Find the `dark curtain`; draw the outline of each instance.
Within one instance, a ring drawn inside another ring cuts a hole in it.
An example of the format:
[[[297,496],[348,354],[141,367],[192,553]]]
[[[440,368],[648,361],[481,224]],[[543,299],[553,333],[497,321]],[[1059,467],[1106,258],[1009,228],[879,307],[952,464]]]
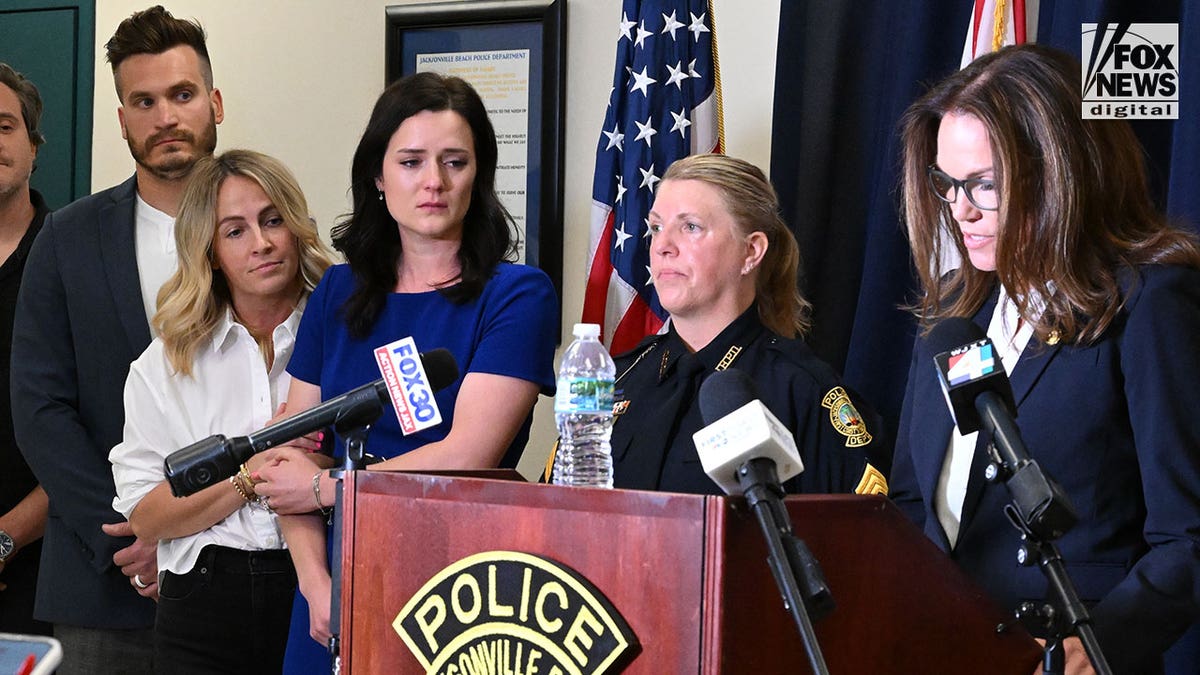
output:
[[[793,227],[803,256],[802,291],[814,305],[814,329],[808,340],[817,353],[846,375],[847,381],[878,409],[890,426],[889,437],[894,438],[915,327],[911,318],[900,306],[913,299],[911,289],[915,287],[905,234],[897,214],[898,141],[895,121],[927,84],[957,69],[971,5],[960,0],[867,3],[803,1],[782,3],[779,30],[771,174],[780,195],[785,219]]]
[[[803,258],[801,289],[814,304],[814,330],[808,340],[816,352],[844,374],[848,383],[870,400],[887,421],[889,437],[895,438],[916,323],[902,307],[915,299],[916,285],[898,205],[899,147],[897,120],[909,104],[928,86],[958,68],[973,2],[969,0],[910,0],[878,3],[843,0],[786,0],[781,4],[773,127],[771,175],[781,199],[785,217],[798,238]],[[1179,24],[1180,119],[1175,121],[1133,121],[1146,152],[1148,169],[1156,200],[1178,225],[1200,232],[1200,38],[1200,0],[1042,0],[1036,40],[1080,56],[1082,22],[1171,22]],[[1196,627],[1168,654],[1168,673],[1194,672],[1200,660],[1200,627]]]

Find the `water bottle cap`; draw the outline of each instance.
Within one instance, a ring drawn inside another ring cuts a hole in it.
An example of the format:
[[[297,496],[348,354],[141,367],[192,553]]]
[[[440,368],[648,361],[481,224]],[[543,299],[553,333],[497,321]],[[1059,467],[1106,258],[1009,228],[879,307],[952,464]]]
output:
[[[598,338],[600,334],[600,327],[598,324],[590,323],[575,323],[573,330],[573,336],[581,338]]]

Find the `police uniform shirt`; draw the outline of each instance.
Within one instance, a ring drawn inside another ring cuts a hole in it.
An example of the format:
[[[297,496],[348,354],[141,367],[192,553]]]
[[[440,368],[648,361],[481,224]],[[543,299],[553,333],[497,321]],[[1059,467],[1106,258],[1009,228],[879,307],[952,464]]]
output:
[[[840,382],[840,378],[800,340],[779,337],[763,326],[753,305],[706,346],[693,354],[674,331],[647,339],[635,349],[617,357],[612,444],[615,487],[719,495],[721,490],[704,472],[691,435],[704,426],[698,403],[699,386],[710,373],[732,367],[744,371],[754,381],[762,401],[794,435],[806,471],[784,485],[789,493],[886,493],[886,480],[867,462],[867,454],[882,426],[877,417]]]

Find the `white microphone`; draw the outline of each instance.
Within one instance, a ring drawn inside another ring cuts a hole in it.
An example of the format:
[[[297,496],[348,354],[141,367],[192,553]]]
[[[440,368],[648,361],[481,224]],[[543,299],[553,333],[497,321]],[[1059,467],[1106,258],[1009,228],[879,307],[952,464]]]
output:
[[[804,468],[792,434],[760,400],[749,377],[741,371],[731,369],[716,372],[704,381],[699,390],[699,404],[706,426],[692,435],[705,473],[728,495],[742,495],[743,488],[738,478],[738,470],[752,459],[767,459],[774,463],[779,484],[803,472]]]

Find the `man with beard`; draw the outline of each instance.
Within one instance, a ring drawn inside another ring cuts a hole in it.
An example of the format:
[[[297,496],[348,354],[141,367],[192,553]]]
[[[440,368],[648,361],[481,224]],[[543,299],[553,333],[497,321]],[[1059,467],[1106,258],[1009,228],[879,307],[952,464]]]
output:
[[[51,623],[65,650],[61,673],[151,672],[154,601],[157,594],[156,542],[132,538],[132,529],[111,506],[115,492],[108,452],[123,438],[122,392],[129,366],[151,342],[150,319],[155,311],[158,289],[173,272],[176,262],[173,222],[186,181],[196,161],[213,152],[223,111],[220,93],[215,88],[203,30],[197,22],[178,20],[158,5],[125,19],[106,46],[120,104],[117,116],[135,162],[135,175],[124,183],[75,202],[49,215],[30,252],[18,300],[13,342],[12,399],[17,442],[50,499],[34,616]]]
[[[30,188],[30,180],[39,147],[45,140],[39,129],[43,103],[35,85],[6,64],[0,62],[0,633],[48,633],[50,626],[33,619],[33,605],[40,554],[40,541],[47,517],[47,497],[18,450],[13,435],[11,409],[9,402],[9,367],[14,309],[26,258],[48,210],[40,194]]]

